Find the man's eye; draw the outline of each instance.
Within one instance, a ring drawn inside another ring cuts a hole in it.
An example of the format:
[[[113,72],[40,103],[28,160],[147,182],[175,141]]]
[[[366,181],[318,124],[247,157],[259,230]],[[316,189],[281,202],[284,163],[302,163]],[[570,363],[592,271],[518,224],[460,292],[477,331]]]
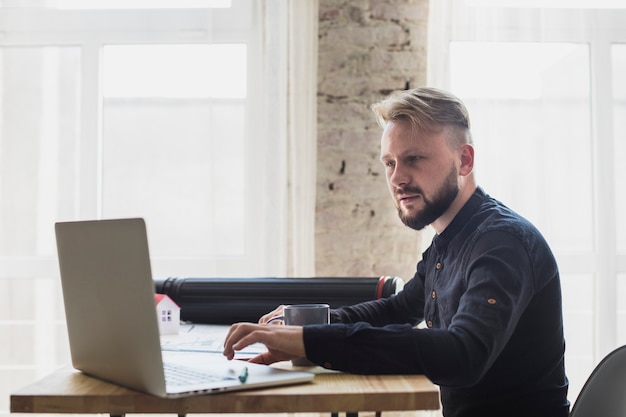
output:
[[[391,161],[386,161],[384,165],[387,167],[391,168],[395,166],[395,162]]]

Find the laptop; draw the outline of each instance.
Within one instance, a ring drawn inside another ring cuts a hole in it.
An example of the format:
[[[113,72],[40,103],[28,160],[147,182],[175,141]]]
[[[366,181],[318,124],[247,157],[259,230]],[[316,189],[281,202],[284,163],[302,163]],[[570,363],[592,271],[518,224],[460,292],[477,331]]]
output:
[[[129,388],[161,397],[176,397],[308,382],[314,378],[313,373],[287,370],[237,360],[229,361],[220,353],[162,351],[157,318],[145,221],[139,218],[129,219],[99,220],[56,223],[55,227],[60,271],[72,363],[75,368],[91,376]],[[189,374],[190,379],[176,382],[165,373],[173,369],[181,369]]]

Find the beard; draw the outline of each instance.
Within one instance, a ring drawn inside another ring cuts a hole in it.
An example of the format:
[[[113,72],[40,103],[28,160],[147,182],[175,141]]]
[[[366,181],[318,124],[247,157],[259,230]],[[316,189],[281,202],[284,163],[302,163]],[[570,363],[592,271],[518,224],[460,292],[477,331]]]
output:
[[[405,214],[399,206],[398,209],[398,214],[402,222],[407,226],[415,230],[420,230],[429,225],[445,213],[459,193],[459,188],[457,180],[458,173],[454,165],[436,194],[431,198],[427,198],[419,187],[409,187],[396,191],[409,194],[419,194],[422,198],[424,202],[424,207],[419,211],[412,214]]]

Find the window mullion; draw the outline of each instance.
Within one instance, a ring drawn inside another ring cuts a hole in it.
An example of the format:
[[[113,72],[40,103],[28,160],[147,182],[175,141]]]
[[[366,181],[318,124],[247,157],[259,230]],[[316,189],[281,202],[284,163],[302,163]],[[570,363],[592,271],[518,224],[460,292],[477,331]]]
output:
[[[613,129],[611,55],[611,41],[606,20],[606,12],[592,12],[591,19],[593,27],[590,47],[592,118],[592,129],[593,145],[592,154],[594,170],[593,189],[595,236],[594,248],[597,255],[597,265],[595,281],[594,310],[596,333],[594,352],[597,361],[614,348],[617,342],[617,296],[616,261],[615,206],[613,169]]]
[[[102,210],[101,192],[102,164],[101,115],[100,76],[100,64],[101,46],[96,40],[83,44],[81,59],[81,132],[79,136],[80,143],[78,144],[79,172],[77,178],[78,184],[78,213],[80,218],[99,218]]]

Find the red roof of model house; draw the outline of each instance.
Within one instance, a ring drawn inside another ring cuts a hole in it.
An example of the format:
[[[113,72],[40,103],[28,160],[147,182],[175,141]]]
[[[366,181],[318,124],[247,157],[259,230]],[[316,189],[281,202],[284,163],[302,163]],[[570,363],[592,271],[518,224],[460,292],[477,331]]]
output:
[[[157,294],[159,293],[155,294],[155,305],[159,305],[164,299],[167,299],[173,304],[180,309],[180,308],[170,297],[165,294]]]

